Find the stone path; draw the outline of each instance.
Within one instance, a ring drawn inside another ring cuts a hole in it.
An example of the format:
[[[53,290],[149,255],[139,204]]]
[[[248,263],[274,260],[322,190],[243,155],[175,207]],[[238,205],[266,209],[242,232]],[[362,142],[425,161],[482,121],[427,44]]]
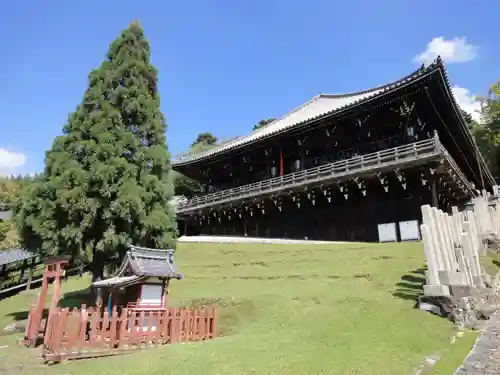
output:
[[[496,312],[490,319],[468,356],[459,368],[455,371],[454,375],[496,375],[500,374],[500,312]]]
[[[178,239],[179,242],[192,243],[249,243],[272,244],[323,244],[344,243],[348,242],[321,241],[288,239],[270,238],[245,237],[231,236],[218,236],[200,235],[198,236],[183,236]]]

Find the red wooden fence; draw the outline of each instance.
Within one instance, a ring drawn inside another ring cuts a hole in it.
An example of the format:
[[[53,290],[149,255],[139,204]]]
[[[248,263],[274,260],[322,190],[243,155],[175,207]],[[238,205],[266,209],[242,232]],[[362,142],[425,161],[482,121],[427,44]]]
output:
[[[24,340],[21,341],[28,346],[32,347],[36,346],[38,339],[42,337],[44,332],[45,324],[46,312],[42,309],[37,308],[37,305],[32,305],[29,311]]]
[[[44,360],[57,362],[66,359],[70,359],[111,355],[130,351],[141,348],[185,341],[198,341],[212,338],[216,336],[215,309],[211,307],[196,310],[183,308],[173,308],[157,311],[138,311],[123,309],[120,314],[114,309],[110,317],[106,311],[103,314],[92,308],[72,309],[55,309],[47,319],[47,327],[44,339]]]

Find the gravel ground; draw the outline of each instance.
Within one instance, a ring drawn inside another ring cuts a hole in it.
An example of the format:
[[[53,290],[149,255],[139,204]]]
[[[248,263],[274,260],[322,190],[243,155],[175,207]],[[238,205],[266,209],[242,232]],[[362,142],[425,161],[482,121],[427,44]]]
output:
[[[307,240],[308,239],[300,240],[271,238],[244,237],[230,236],[218,236],[200,235],[198,236],[183,236],[178,239],[179,242],[194,243],[249,243],[272,244],[321,244],[344,243],[349,243],[347,242],[321,241]]]
[[[469,354],[460,367],[456,371],[454,375],[500,375],[500,312],[496,312],[491,318]]]

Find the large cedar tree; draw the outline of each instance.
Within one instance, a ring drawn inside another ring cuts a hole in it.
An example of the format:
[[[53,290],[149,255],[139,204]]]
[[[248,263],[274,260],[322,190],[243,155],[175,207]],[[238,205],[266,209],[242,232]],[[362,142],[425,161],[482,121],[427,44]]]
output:
[[[44,174],[27,191],[22,204],[18,207],[21,232],[25,245],[30,248],[41,248],[45,254],[69,254],[82,262],[91,262],[94,280],[102,278],[104,263],[114,255],[123,253],[127,244],[132,243],[148,247],[165,248],[174,248],[177,234],[175,214],[169,202],[173,195],[173,188],[169,175],[171,171],[170,160],[165,138],[166,124],[160,109],[160,101],[157,89],[157,72],[150,62],[150,47],[139,24],[133,23],[110,45],[106,60],[89,75],[88,88],[81,103],[71,115],[63,129],[63,135],[56,138],[51,149],[46,153]]]

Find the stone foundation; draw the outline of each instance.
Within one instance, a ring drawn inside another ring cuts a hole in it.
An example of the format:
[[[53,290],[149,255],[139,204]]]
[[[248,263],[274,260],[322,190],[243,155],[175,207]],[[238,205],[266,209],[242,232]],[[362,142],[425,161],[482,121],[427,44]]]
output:
[[[443,317],[447,317],[455,323],[460,330],[467,329],[477,329],[479,325],[480,321],[489,319],[500,307],[500,291],[495,289],[484,289],[482,292],[476,289],[472,290],[467,290],[467,288],[459,287],[463,289],[456,289],[449,297],[441,296],[424,296],[420,297],[416,307]],[[465,295],[468,291],[472,294]]]

